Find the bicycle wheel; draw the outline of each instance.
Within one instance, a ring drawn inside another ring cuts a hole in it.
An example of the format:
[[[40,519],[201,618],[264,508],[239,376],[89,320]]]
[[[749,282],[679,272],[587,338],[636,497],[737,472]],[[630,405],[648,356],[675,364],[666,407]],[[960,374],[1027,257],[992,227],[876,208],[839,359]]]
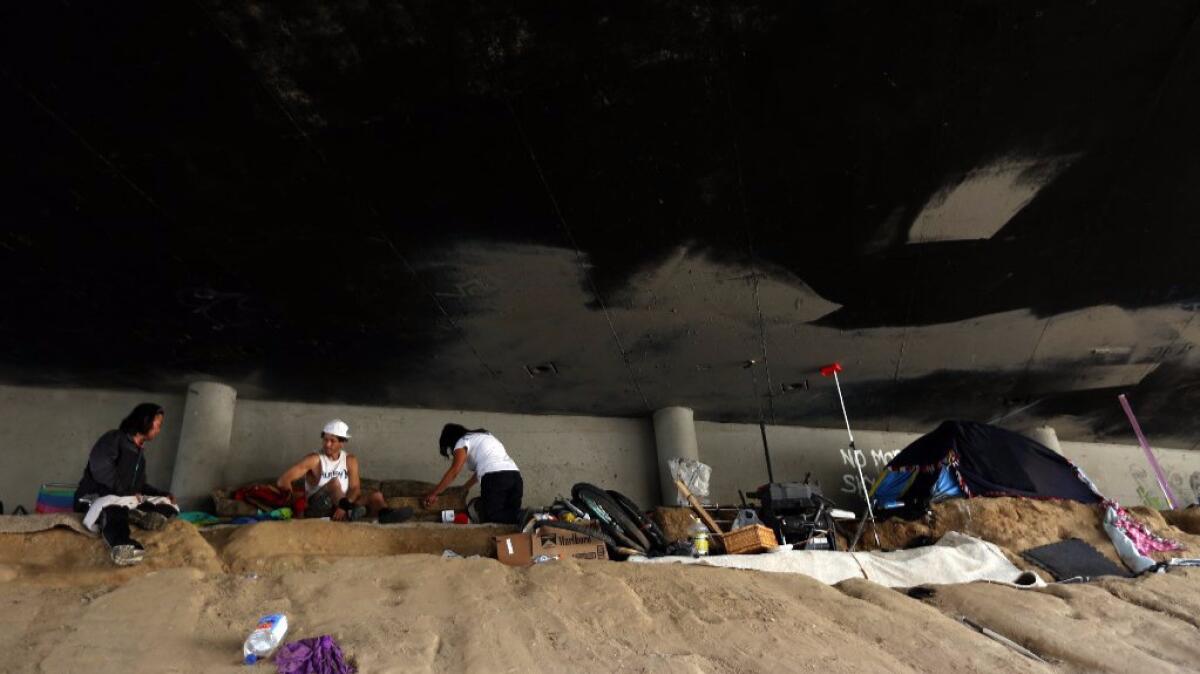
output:
[[[656,523],[642,512],[635,502],[615,490],[607,490],[606,492],[616,504],[620,506],[645,535],[650,545],[650,549],[660,550],[666,547],[666,537]]]
[[[616,540],[624,539],[630,543],[629,547],[646,551],[650,549],[649,542],[637,526],[624,511],[608,494],[598,487],[585,483],[578,483],[572,487],[572,495],[587,506],[592,515],[608,527]]]
[[[570,500],[560,496],[555,500],[554,505],[562,508],[572,513],[576,516],[581,518],[585,516],[585,512]]]

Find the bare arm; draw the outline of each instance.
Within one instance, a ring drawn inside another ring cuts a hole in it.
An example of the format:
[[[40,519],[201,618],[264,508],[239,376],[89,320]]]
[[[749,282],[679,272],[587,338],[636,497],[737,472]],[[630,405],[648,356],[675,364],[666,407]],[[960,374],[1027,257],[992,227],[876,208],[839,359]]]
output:
[[[425,497],[424,503],[427,508],[432,506],[438,495],[442,493],[457,477],[467,460],[467,450],[464,446],[454,450],[452,463],[437,486]]]
[[[299,461],[287,470],[277,481],[276,486],[285,494],[291,494],[292,490],[292,483],[298,479],[304,478],[306,473],[313,469],[315,464],[319,462],[317,455],[312,454]]]
[[[348,455],[348,474],[349,488],[345,498],[352,502],[357,502],[361,492],[361,487],[359,473],[359,463],[356,456]]]
[[[469,492],[469,491],[478,481],[478,474],[473,473],[464,485],[464,489]]]

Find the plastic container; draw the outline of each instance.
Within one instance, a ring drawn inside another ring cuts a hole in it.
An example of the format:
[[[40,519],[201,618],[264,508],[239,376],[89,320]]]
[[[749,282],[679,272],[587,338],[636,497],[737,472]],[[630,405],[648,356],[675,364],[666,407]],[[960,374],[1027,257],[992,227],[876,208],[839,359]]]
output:
[[[732,524],[730,530],[735,530],[740,528],[757,524],[762,525],[763,523],[754,509],[739,509],[739,511]]]
[[[253,665],[260,659],[270,656],[282,643],[287,631],[288,625],[286,616],[282,614],[272,614],[260,618],[256,627],[245,641],[243,648],[244,664]]]
[[[689,529],[689,532],[692,544],[692,557],[698,557],[708,556],[709,551],[709,532],[706,526],[698,520],[694,519],[693,523]]]

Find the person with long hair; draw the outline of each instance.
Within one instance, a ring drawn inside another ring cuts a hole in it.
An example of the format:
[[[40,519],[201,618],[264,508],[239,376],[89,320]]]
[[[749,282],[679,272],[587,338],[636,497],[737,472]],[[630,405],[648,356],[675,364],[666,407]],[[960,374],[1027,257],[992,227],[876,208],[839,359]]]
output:
[[[481,489],[480,515],[483,522],[519,524],[523,494],[523,480],[518,467],[508,454],[503,444],[493,435],[485,429],[468,430],[464,426],[451,423],[444,426],[439,438],[439,453],[450,460],[451,464],[438,484],[424,499],[425,508],[431,508],[439,495],[451,485],[465,466],[472,474],[465,484],[467,491],[478,481]]]
[[[165,415],[163,408],[155,403],[141,403],[128,414],[118,428],[104,433],[93,446],[75,495],[75,510],[86,514],[84,524],[93,531],[98,528],[114,562],[120,566],[141,562],[145,553],[143,545],[130,537],[130,523],[144,530],[159,530],[178,512],[174,497],[167,491],[150,485],[146,480],[145,444],[155,439],[161,431]]]

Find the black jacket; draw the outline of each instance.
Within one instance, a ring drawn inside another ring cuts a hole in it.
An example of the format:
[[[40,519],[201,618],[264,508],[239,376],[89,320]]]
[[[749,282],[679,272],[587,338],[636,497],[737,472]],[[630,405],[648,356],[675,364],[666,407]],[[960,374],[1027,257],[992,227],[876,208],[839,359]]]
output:
[[[110,495],[127,496],[141,494],[149,496],[164,496],[168,493],[146,483],[146,465],[143,453],[128,434],[113,429],[101,436],[92,449],[81,480],[76,490],[76,500],[83,496],[94,495],[101,496]]]

